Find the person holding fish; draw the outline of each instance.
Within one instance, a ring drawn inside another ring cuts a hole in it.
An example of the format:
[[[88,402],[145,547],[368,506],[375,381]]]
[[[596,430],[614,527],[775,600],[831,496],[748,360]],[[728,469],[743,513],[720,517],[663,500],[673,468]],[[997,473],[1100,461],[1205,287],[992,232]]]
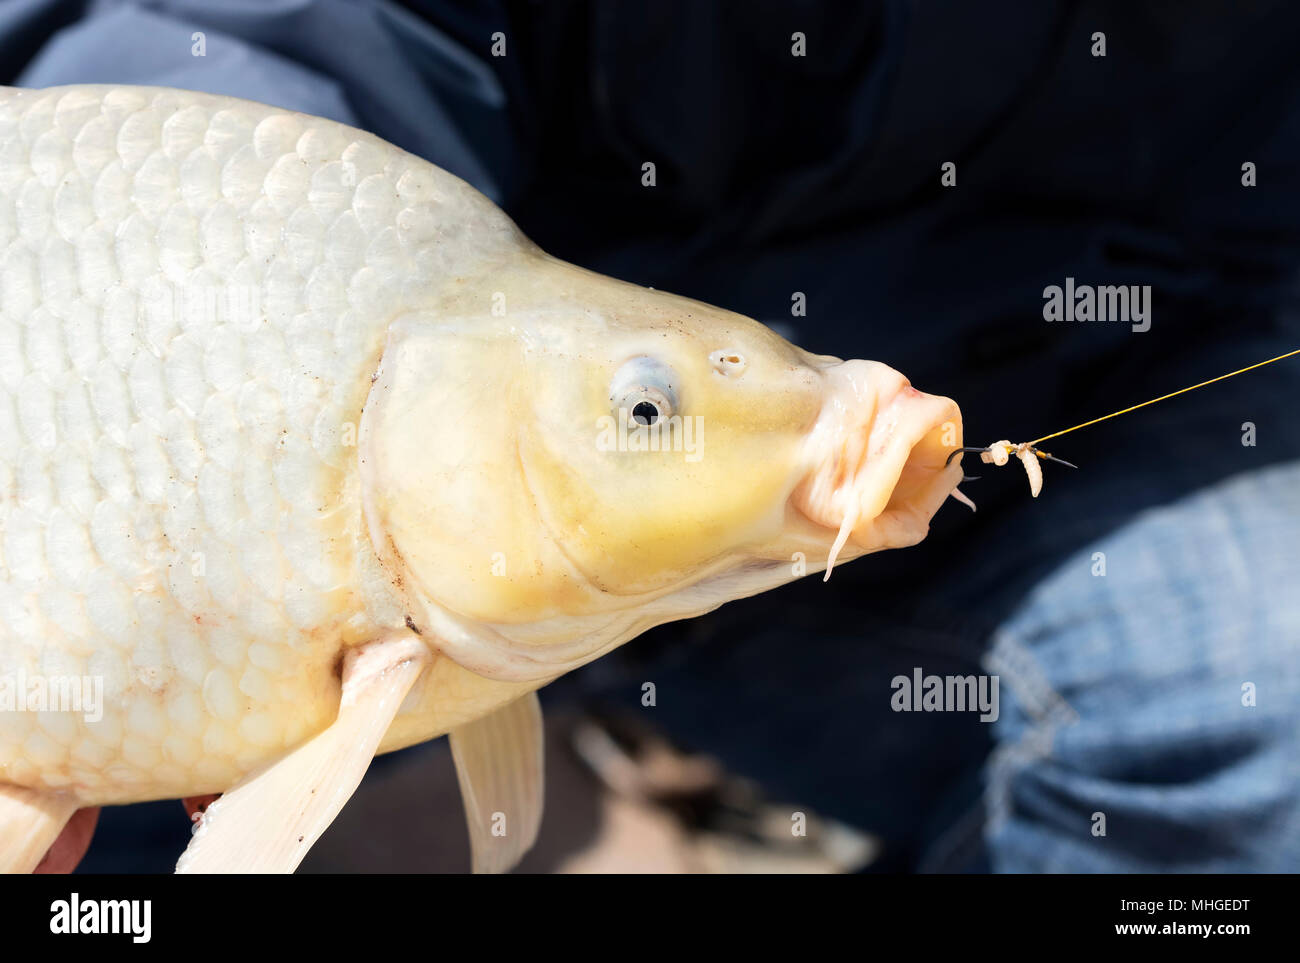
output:
[[[639,636],[665,700],[656,722],[769,784],[887,838],[879,869],[1288,869],[1300,864],[1290,768],[1300,714],[1293,593],[1300,429],[1288,414],[1296,367],[1292,246],[1233,247],[1236,217],[1270,238],[1300,212],[1283,88],[1265,82],[1285,55],[1267,44],[1295,14],[1270,7],[1232,22],[1241,53],[1195,104],[1227,126],[1234,103],[1259,97],[1259,112],[1174,185],[1167,176],[1191,150],[1182,117],[1054,139],[1058,115],[1103,118],[1165,102],[1153,67],[1089,53],[1090,26],[1053,4],[1037,5],[1004,37],[958,7],[900,17],[890,4],[808,12],[801,47],[777,13],[757,11],[743,38],[690,5],[622,7],[569,34],[569,6],[523,11],[486,4],[475,17],[370,18],[377,5],[303,4],[306,29],[273,44],[265,12],[167,3],[115,6],[51,33],[0,94],[0,675],[45,683],[47,700],[0,713],[0,866],[67,870],[84,854],[100,805],[211,796],[177,869],[188,872],[293,871],[347,801],[375,755],[448,734],[478,871],[509,870],[544,830],[541,691],[632,690],[646,670],[615,651]],[[1082,278],[1152,285],[1143,329],[1043,313],[1044,292]],[[998,712],[900,711],[889,681],[912,674],[1000,679]],[[1177,64],[1223,24],[1148,25],[1131,18],[1125,36]],[[977,493],[962,475],[1014,460],[1028,472],[1034,499],[988,472],[974,514],[941,507]],[[83,677],[103,684],[93,712],[51,706],[48,693]],[[673,622],[691,617],[708,644],[673,653]],[[669,20],[680,57],[647,49]],[[1103,69],[1124,77],[1125,97],[1098,86]],[[1253,156],[1266,177],[1248,188],[1242,164]],[[234,313],[206,292],[245,294]],[[574,670],[605,658],[603,682]],[[707,39],[708,64],[682,51]],[[145,43],[157,59],[120,57]]]

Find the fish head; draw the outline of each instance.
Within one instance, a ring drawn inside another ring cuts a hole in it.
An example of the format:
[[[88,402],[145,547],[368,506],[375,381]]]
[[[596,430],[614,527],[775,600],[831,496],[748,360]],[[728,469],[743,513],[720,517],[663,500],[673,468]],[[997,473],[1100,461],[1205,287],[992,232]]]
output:
[[[446,298],[435,313],[396,320],[363,417],[360,454],[371,542],[420,615],[455,660],[490,677],[523,679],[557,675],[662,622],[703,613],[733,598],[756,593],[871,551],[914,544],[924,538],[931,517],[960,479],[961,468],[944,460],[961,442],[961,413],[951,400],[921,393],[887,365],[809,354],[751,319],[688,299],[619,282],[538,254]]]

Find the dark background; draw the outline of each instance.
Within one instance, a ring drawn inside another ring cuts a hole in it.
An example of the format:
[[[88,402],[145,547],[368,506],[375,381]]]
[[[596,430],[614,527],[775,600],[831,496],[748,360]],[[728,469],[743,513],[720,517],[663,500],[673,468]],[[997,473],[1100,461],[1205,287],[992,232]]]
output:
[[[550,253],[605,273],[722,305],[766,322],[811,351],[881,360],[962,406],[968,443],[1034,437],[1294,348],[1300,235],[1300,5],[1282,2],[686,2],[409,2],[402,7],[338,0],[116,3],[9,0],[0,4],[0,82],[39,86],[76,81],[158,83],[253,97],[348,120],[454,171],[493,197]],[[1295,396],[1300,365],[1289,361],[1061,439],[1050,449],[1083,467],[1076,474],[1050,465],[1044,497],[1031,502],[1017,471],[992,472],[968,487],[980,513],[945,506],[923,545],[872,556],[838,570],[829,585],[811,578],[689,623],[664,626],[547,689],[547,708],[637,709],[643,680],[658,685],[656,721],[686,747],[712,754],[769,791],[878,834],[886,844],[876,870],[979,869],[988,865],[976,832],[947,833],[978,815],[980,767],[990,747],[989,728],[958,712],[904,717],[888,710],[888,678],[919,663],[935,673],[975,672],[990,631],[1060,559],[1153,505],[1300,452]],[[177,804],[107,810],[83,870],[169,870],[188,833]],[[1070,276],[1082,284],[1151,284],[1152,328],[1043,321],[1043,288]],[[319,850],[345,832],[369,869],[429,867],[428,853],[345,813]],[[398,781],[402,767],[450,770],[443,741],[378,760],[366,787]],[[464,830],[454,794],[427,798],[427,818]],[[183,40],[193,28],[207,31],[209,57],[195,61]],[[506,33],[508,56],[490,56],[492,32]],[[1242,422],[1257,424],[1258,446],[1239,444]],[[957,187],[939,185],[943,162],[957,164]],[[1243,162],[1257,164],[1258,187],[1241,185]],[[792,32],[806,34],[807,56],[791,56]],[[807,316],[791,317],[792,293],[806,294]],[[656,163],[657,186],[641,186],[643,162]],[[1092,56],[1093,32],[1106,33],[1106,57]],[[345,865],[314,853],[308,870]]]

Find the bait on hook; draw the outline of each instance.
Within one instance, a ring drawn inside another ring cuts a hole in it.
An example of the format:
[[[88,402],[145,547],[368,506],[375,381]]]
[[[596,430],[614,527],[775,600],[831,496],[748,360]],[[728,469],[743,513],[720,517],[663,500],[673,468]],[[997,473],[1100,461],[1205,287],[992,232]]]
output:
[[[982,462],[1002,466],[1008,463],[1013,452],[1022,463],[1028,476],[1032,496],[1037,497],[1042,487],[1042,471],[1037,459],[1053,461],[1075,469],[1079,466],[1032,447],[1031,443],[1014,444],[1007,440],[1001,440],[984,448],[966,447],[956,449],[949,454],[945,464],[950,464],[954,457],[963,452],[972,452],[979,453]],[[963,494],[954,490],[954,497],[974,510],[974,504]],[[980,476],[964,476],[963,481],[974,480]]]
[[[1039,460],[1053,461],[1074,468],[1078,466],[1034,447],[1039,443],[1100,422],[1269,364],[1300,354],[1300,348],[1281,355],[1138,404],[1024,443],[1014,444],[1007,440],[998,441],[984,448],[972,447],[955,448],[948,456],[945,464],[951,464],[953,458],[964,452],[979,453],[982,462],[1002,466],[1008,463],[1012,452],[1020,460],[1028,476],[1032,496],[1037,498],[1042,488],[1042,472]],[[975,510],[975,504],[955,487],[950,496]],[[964,476],[962,481],[974,480],[979,476]]]

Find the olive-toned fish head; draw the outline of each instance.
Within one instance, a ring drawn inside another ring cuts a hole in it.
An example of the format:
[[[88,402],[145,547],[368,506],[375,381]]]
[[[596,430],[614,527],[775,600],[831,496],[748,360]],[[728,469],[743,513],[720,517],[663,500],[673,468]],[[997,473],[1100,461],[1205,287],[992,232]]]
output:
[[[920,541],[934,512],[960,478],[959,465],[944,465],[949,450],[961,444],[960,414],[954,402],[916,392],[901,375],[882,364],[810,355],[753,320],[694,301],[612,280],[531,252],[510,268],[479,279],[443,302],[436,313],[396,319],[365,412],[360,450],[371,540],[426,619],[466,666],[503,679],[556,675],[661,622],[691,616],[826,567],[834,547],[841,559]]]

